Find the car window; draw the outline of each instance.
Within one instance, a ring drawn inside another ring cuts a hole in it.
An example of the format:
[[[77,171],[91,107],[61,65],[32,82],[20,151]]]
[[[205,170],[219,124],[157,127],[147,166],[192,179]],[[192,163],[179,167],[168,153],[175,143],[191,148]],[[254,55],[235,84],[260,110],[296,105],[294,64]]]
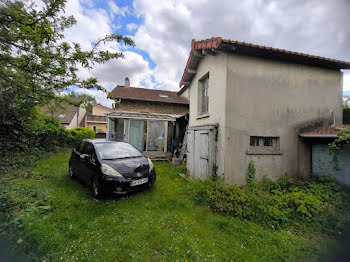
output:
[[[84,147],[82,152],[84,153],[82,154],[87,154],[92,155],[94,151],[94,147],[93,147],[92,143],[86,142],[86,146]]]
[[[142,155],[136,148],[131,145],[127,143],[121,142],[117,142],[119,143],[96,143],[95,145],[96,149],[96,153],[102,158],[100,159],[113,159],[124,158],[137,157],[141,157]]]
[[[76,148],[76,150],[78,153],[82,153],[85,146],[86,146],[86,142],[82,141]]]

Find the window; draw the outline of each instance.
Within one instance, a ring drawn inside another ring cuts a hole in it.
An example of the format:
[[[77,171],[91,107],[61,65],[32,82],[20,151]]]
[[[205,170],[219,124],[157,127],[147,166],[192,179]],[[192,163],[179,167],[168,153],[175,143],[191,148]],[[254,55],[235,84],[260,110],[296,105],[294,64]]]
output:
[[[159,97],[162,98],[168,98],[168,95],[160,94],[159,93]]]
[[[209,74],[208,74],[203,77],[203,78],[199,80],[199,115],[203,115],[208,113],[208,105],[209,99],[208,95],[209,81]]]
[[[250,146],[247,152],[247,154],[281,154],[280,150],[280,146],[279,137],[266,137],[250,136]]]
[[[87,146],[85,147],[83,153],[84,151],[84,154],[92,155],[94,152],[94,147],[91,143],[87,143]]]
[[[250,139],[250,146],[259,146],[259,137],[251,136]]]
[[[101,159],[107,160],[107,159],[111,160],[121,158],[125,158],[142,157],[142,154],[133,146],[127,143],[121,142],[112,143],[108,142],[102,142],[100,143],[96,143],[95,145],[96,149],[96,153],[101,157]]]
[[[273,145],[273,138],[263,138],[263,145],[266,147],[272,147]]]
[[[87,143],[83,141],[76,147],[76,151],[79,153],[82,153],[84,149],[84,147],[85,147]]]

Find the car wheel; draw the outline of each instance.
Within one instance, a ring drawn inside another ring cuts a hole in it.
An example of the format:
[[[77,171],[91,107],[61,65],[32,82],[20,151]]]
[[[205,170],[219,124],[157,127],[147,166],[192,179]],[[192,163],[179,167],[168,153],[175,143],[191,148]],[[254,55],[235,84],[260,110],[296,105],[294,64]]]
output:
[[[75,176],[74,171],[72,165],[69,165],[69,176],[72,178],[76,177]]]
[[[102,199],[103,197],[103,193],[101,189],[101,186],[97,177],[92,181],[92,186],[91,186],[93,197],[97,199]]]

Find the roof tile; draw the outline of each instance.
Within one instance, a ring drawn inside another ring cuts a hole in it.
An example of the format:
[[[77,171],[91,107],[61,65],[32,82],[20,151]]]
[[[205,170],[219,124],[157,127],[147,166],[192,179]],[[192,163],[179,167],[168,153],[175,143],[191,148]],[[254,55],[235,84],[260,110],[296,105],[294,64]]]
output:
[[[189,104],[189,101],[185,98],[180,96],[175,92],[163,90],[149,89],[144,88],[128,87],[118,85],[111,93],[112,96],[118,99],[125,99],[145,101],[180,104]]]

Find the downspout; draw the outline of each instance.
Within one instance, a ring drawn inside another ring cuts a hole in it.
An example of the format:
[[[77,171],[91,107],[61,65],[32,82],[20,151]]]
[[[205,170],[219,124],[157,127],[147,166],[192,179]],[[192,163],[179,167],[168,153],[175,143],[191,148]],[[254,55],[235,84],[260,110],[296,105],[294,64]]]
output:
[[[77,116],[77,127],[79,127],[79,109],[78,107]]]
[[[335,127],[336,125],[335,113],[334,112],[332,108],[330,111],[331,116],[333,120],[333,123],[331,127]]]

